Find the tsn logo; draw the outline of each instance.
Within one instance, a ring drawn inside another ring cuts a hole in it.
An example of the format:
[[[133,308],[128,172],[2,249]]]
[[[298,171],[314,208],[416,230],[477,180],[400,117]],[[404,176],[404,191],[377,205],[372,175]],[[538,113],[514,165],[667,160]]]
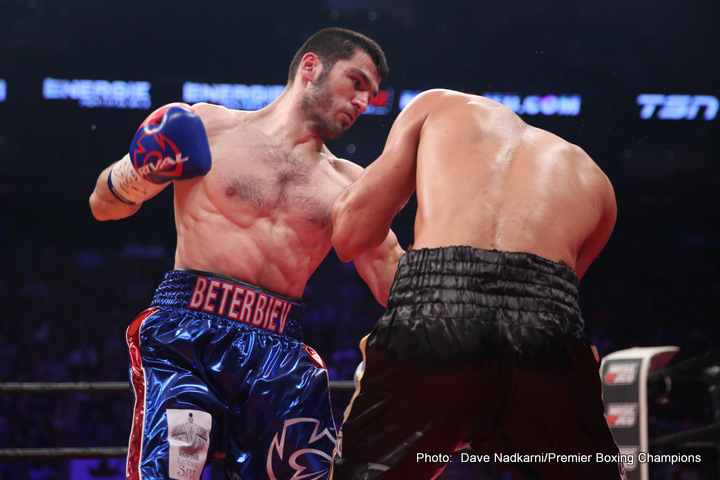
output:
[[[640,94],[637,98],[637,104],[641,106],[640,117],[643,119],[649,119],[655,114],[658,119],[665,120],[691,120],[696,119],[701,111],[703,111],[702,118],[709,121],[715,119],[720,108],[720,102],[716,97],[707,95],[673,95],[651,94]]]

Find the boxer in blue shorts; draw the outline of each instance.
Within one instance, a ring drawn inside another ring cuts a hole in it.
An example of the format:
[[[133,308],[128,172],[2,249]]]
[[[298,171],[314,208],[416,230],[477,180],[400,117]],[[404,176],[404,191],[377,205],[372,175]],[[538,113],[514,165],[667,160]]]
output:
[[[335,433],[330,411],[327,375],[320,359],[302,343],[300,308],[307,281],[332,248],[331,206],[342,189],[360,176],[364,168],[333,155],[324,143],[339,138],[366,109],[389,70],[382,49],[370,38],[347,29],[327,28],[312,35],[291,60],[286,87],[275,101],[257,111],[241,111],[210,104],[168,104],[151,113],[136,133],[128,154],[102,171],[90,199],[91,212],[99,220],[116,220],[134,215],[144,203],[172,183],[177,242],[173,269],[163,282],[152,305],[127,331],[137,403],[126,476],[131,480],[198,480],[206,463],[224,455],[228,479],[326,479]],[[355,266],[379,302],[384,305],[402,249],[391,232],[383,243],[357,259]]]
[[[302,342],[302,302],[298,299],[278,296],[239,281],[215,275],[177,270],[168,273],[158,288],[150,308],[141,314],[128,329],[127,339],[131,355],[132,384],[137,397],[129,451],[129,464],[143,472],[142,478],[163,478],[169,470],[171,478],[195,478],[207,461],[223,457],[228,475],[237,474],[241,478],[291,478],[295,475],[328,472],[336,434],[330,404],[327,372],[319,356]]]
[[[486,98],[447,90],[433,90],[421,93],[407,105],[394,122],[381,156],[337,198],[333,210],[333,244],[341,260],[349,261],[382,242],[395,215],[416,192],[417,202],[413,248],[401,258],[384,315],[364,342],[364,370],[340,431],[331,476],[334,480],[436,479],[456,451],[468,448],[477,458],[506,465],[517,479],[562,480],[618,480],[624,477],[623,464],[596,462],[596,456],[619,459],[619,451],[605,418],[596,352],[585,335],[578,297],[579,281],[609,239],[615,222],[617,207],[611,182],[594,161],[580,148],[546,131],[530,126],[505,106]]]

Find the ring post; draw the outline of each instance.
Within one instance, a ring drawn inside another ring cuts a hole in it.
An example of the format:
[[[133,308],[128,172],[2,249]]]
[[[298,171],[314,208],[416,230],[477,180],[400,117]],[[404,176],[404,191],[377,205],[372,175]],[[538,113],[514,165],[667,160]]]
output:
[[[604,357],[601,364],[601,374],[607,421],[622,455],[633,456],[632,464],[624,462],[628,480],[649,480],[649,467],[647,463],[638,463],[639,452],[648,452],[649,445],[648,432],[648,373],[661,369],[675,356],[680,348],[673,346],[662,346],[660,347],[636,347],[611,353]]]

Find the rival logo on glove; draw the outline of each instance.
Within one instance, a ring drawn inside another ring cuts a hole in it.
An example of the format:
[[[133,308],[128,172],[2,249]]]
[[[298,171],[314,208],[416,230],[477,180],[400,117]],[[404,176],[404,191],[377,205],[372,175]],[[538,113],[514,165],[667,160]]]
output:
[[[108,176],[108,188],[121,202],[131,205],[137,205],[158,192],[168,183],[177,180],[186,180],[207,174],[211,168],[212,160],[207,135],[202,121],[189,105],[175,103],[164,106],[152,113],[140,126],[131,143],[128,155],[114,164]]]
[[[133,156],[132,160],[135,168],[142,177],[155,183],[163,183],[181,177],[183,163],[189,161],[189,157],[183,155],[175,144],[162,134],[154,133],[147,133],[139,138],[136,142],[136,149],[133,150]],[[143,144],[143,140],[150,136],[154,139],[150,142],[163,150],[148,150]]]
[[[130,159],[133,167],[142,178],[156,184],[161,184],[177,180],[185,180],[207,174],[211,167],[211,155],[207,135],[201,119],[187,104],[173,103],[159,109],[149,115],[138,130],[131,144],[130,151]]]

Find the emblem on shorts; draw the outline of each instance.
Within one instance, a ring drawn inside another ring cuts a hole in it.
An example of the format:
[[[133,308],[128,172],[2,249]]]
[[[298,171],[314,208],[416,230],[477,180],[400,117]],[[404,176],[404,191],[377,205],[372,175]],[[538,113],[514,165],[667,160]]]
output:
[[[319,480],[327,478],[332,460],[332,453],[335,443],[334,433],[321,425],[319,420],[312,418],[296,418],[285,421],[282,430],[275,434],[270,446],[267,459],[267,473],[270,480],[281,478],[309,480]]]
[[[169,478],[176,478],[184,480],[199,480],[206,462],[212,425],[212,417],[209,413],[198,410],[191,410],[170,409],[166,410],[168,426],[169,458]]]
[[[180,456],[193,459],[198,461],[198,452],[208,444],[208,433],[206,429],[201,426],[196,424],[192,412],[187,415],[187,421],[183,424],[174,426],[170,435],[172,439],[180,445],[179,452]]]

